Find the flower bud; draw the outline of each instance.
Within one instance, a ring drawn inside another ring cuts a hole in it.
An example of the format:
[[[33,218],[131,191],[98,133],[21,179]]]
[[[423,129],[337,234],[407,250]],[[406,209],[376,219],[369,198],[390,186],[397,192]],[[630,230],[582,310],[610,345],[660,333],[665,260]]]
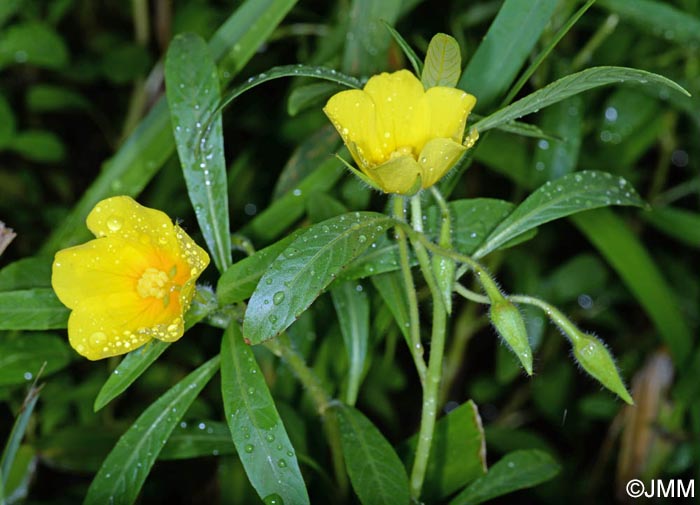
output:
[[[620,377],[613,358],[604,343],[594,336],[577,331],[578,334],[574,335],[567,333],[572,343],[574,357],[586,372],[598,381],[605,387],[616,394],[627,403],[631,405],[634,403]]]
[[[533,358],[524,321],[518,309],[508,300],[501,296],[494,299],[492,297],[492,302],[489,313],[490,318],[493,325],[499,334],[505,341],[518,358],[528,374],[532,375]]]

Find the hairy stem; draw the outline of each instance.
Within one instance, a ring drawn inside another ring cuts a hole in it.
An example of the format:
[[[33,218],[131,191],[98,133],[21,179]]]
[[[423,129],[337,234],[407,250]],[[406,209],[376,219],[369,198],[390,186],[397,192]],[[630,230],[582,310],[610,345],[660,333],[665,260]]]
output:
[[[420,323],[417,296],[411,270],[408,251],[408,243],[405,232],[402,228],[397,226],[395,229],[396,236],[399,248],[400,263],[409,309],[410,338],[409,345],[410,350],[421,384],[425,384],[426,364],[423,357],[423,348],[420,337]],[[404,212],[403,199],[399,197],[394,198],[394,217],[399,221],[404,221]]]
[[[415,456],[410,478],[411,495],[415,501],[420,498],[432,444],[437,413],[438,396],[442,375],[442,365],[445,343],[446,317],[446,310],[434,274],[428,254],[424,246],[419,241],[411,241],[423,274],[430,290],[433,302],[433,315],[430,345],[430,353],[426,378],[423,390],[423,397],[421,419]],[[422,236],[422,217],[419,196],[415,195],[411,200],[413,222],[418,224],[416,234]]]

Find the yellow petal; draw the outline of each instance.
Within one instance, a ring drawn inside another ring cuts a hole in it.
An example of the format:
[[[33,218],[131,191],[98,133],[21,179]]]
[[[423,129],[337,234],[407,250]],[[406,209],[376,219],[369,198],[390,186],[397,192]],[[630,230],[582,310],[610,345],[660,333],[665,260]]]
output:
[[[422,187],[427,188],[433,185],[443,177],[457,162],[466,149],[462,144],[446,138],[436,138],[427,142],[420,155],[418,162],[421,168],[422,180]]]
[[[370,170],[369,175],[384,191],[388,193],[407,194],[413,187],[417,178],[421,173],[421,167],[412,156],[400,156],[393,159]]]
[[[384,73],[371,77],[363,89],[375,103],[377,118],[377,135],[386,159],[394,151],[404,147],[412,147],[412,155],[416,156],[427,139],[429,114],[428,105],[422,100],[425,92],[422,84],[413,73],[406,70],[401,70],[390,74]]]
[[[183,277],[184,280],[196,280],[209,264],[210,260],[209,256],[206,251],[197,245],[192,238],[177,225],[174,228],[179,250],[178,255],[181,258],[189,265],[190,269],[186,278]]]
[[[156,310],[151,303],[145,302],[134,293],[122,293],[84,300],[71,313],[68,323],[68,333],[71,346],[79,353],[89,359],[94,360],[125,353],[135,349],[152,339],[158,330],[167,330],[167,325],[162,325],[156,330],[152,320]]]
[[[370,166],[382,162],[384,156],[379,143],[376,131],[376,116],[374,103],[364,91],[358,90],[349,90],[338,93],[330,98],[323,110],[337,130],[348,147],[359,168]]]
[[[159,247],[172,249],[176,247],[176,240],[172,221],[166,214],[158,210],[144,207],[128,196],[116,196],[100,201],[88,215],[86,223],[91,232],[98,237],[107,236],[113,236],[136,241],[146,244],[150,243]]]
[[[75,308],[83,299],[124,292],[134,292],[136,283],[142,273],[149,265],[149,256],[145,247],[137,242],[127,241],[119,238],[106,237],[90,241],[81,245],[62,250],[56,253],[52,269],[52,285],[60,301],[69,308]]]
[[[449,138],[456,142],[461,143],[467,117],[477,101],[475,97],[459,89],[439,86],[430,88],[425,95],[431,117],[429,131],[429,138]]]

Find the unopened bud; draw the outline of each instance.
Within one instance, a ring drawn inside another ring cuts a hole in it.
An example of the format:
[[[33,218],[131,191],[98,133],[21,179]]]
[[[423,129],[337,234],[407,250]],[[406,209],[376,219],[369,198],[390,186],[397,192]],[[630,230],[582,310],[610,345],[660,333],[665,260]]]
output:
[[[574,356],[583,369],[605,387],[616,394],[627,403],[631,405],[634,403],[631,397],[621,379],[612,356],[603,342],[593,336],[577,331],[578,335],[568,335],[572,343]]]
[[[489,315],[492,323],[501,337],[505,340],[508,345],[518,358],[528,374],[532,375],[533,358],[524,321],[518,309],[508,300],[501,296],[494,300],[492,299]]]

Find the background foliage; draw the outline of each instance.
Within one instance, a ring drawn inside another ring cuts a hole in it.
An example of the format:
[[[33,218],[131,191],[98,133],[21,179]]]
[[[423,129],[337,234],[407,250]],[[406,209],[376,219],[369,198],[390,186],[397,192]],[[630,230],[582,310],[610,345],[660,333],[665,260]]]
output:
[[[452,412],[438,428],[439,441],[461,440],[460,452],[447,452],[442,465],[429,471],[425,498],[432,502],[453,494],[484,472],[471,455],[480,446],[471,399],[481,413],[491,476],[512,484],[499,492],[481,476],[458,503],[469,503],[548,480],[517,498],[545,503],[610,501],[631,476],[697,479],[700,459],[700,350],[696,338],[700,317],[697,253],[700,246],[700,1],[597,0],[550,52],[558,33],[582,3],[571,1],[500,2],[250,0],[246,2],[190,0],[163,1],[11,0],[0,3],[0,218],[19,235],[0,258],[0,412],[0,440],[7,440],[0,467],[7,502],[76,503],[84,498],[97,471],[110,473],[105,459],[121,434],[135,423],[173,431],[149,474],[124,477],[142,481],[141,503],[254,503],[268,493],[250,485],[241,463],[249,445],[232,442],[221,401],[221,381],[231,393],[227,409],[252,389],[264,392],[264,382],[239,377],[213,357],[221,350],[223,362],[255,363],[273,395],[259,394],[264,408],[275,404],[287,432],[261,432],[256,448],[291,444],[301,470],[282,457],[277,472],[298,492],[300,470],[313,503],[341,498],[347,483],[337,482],[311,395],[267,346],[241,347],[229,328],[222,341],[220,328],[243,310],[238,304],[250,296],[262,273],[295,238],[295,230],[349,211],[384,211],[387,198],[361,185],[333,156],[341,143],[320,110],[324,99],[341,88],[336,82],[311,80],[289,67],[290,78],[271,80],[237,98],[223,113],[224,144],[207,146],[225,166],[229,209],[207,206],[207,193],[199,209],[187,200],[207,182],[182,176],[163,87],[166,51],[175,34],[191,32],[210,42],[191,57],[216,61],[221,87],[251,86],[275,76],[261,74],[278,65],[321,65],[359,77],[412,65],[380,19],[394,27],[422,59],[432,35],[444,31],[457,39],[466,66],[458,85],[478,97],[476,112],[483,116],[568,74],[601,65],[632,67],[667,76],[691,92],[691,99],[665,87],[630,85],[598,88],[570,97],[522,120],[541,128],[531,137],[494,129],[482,135],[469,170],[442,184],[450,199],[497,198],[519,203],[540,185],[576,171],[603,170],[627,180],[651,206],[594,210],[538,227],[535,238],[483,258],[507,291],[542,296],[607,342],[638,405],[631,410],[569,363],[563,341],[538,310],[523,309],[535,354],[533,378],[527,378],[490,328],[485,307],[454,298],[440,409]],[[63,330],[67,313],[50,291],[50,261],[55,250],[87,239],[83,218],[96,201],[113,194],[128,194],[179,219],[200,244],[210,244],[216,268],[226,270],[230,239],[234,264],[219,281],[214,264],[203,276],[230,310],[212,314],[213,298],[201,300],[191,322],[209,315],[174,346],[155,345],[148,352],[162,355],[127,389],[103,385],[121,360],[88,363],[68,348]],[[391,304],[401,293],[390,273],[360,281],[373,266],[356,262],[289,330],[289,336],[320,379],[326,394],[357,406],[336,406],[346,457],[366,461],[388,441],[405,460],[420,418],[419,385],[401,335],[407,315]],[[385,468],[360,477],[392,498],[400,495],[393,460]],[[124,473],[156,458],[146,446],[142,454],[126,452],[114,467]],[[352,324],[335,313],[346,313],[349,303],[366,325],[367,335],[348,337]],[[346,338],[365,340],[360,369],[342,350]],[[508,92],[539,54],[545,58],[515,97]],[[232,237],[199,225],[229,220]],[[489,231],[485,217],[466,227],[482,239]],[[510,211],[484,200],[483,216]],[[29,388],[44,363],[41,392]],[[104,489],[92,487],[89,494],[97,504]],[[508,469],[533,468],[534,478]],[[178,415],[159,419],[165,405]],[[253,248],[267,251],[240,262]]]

